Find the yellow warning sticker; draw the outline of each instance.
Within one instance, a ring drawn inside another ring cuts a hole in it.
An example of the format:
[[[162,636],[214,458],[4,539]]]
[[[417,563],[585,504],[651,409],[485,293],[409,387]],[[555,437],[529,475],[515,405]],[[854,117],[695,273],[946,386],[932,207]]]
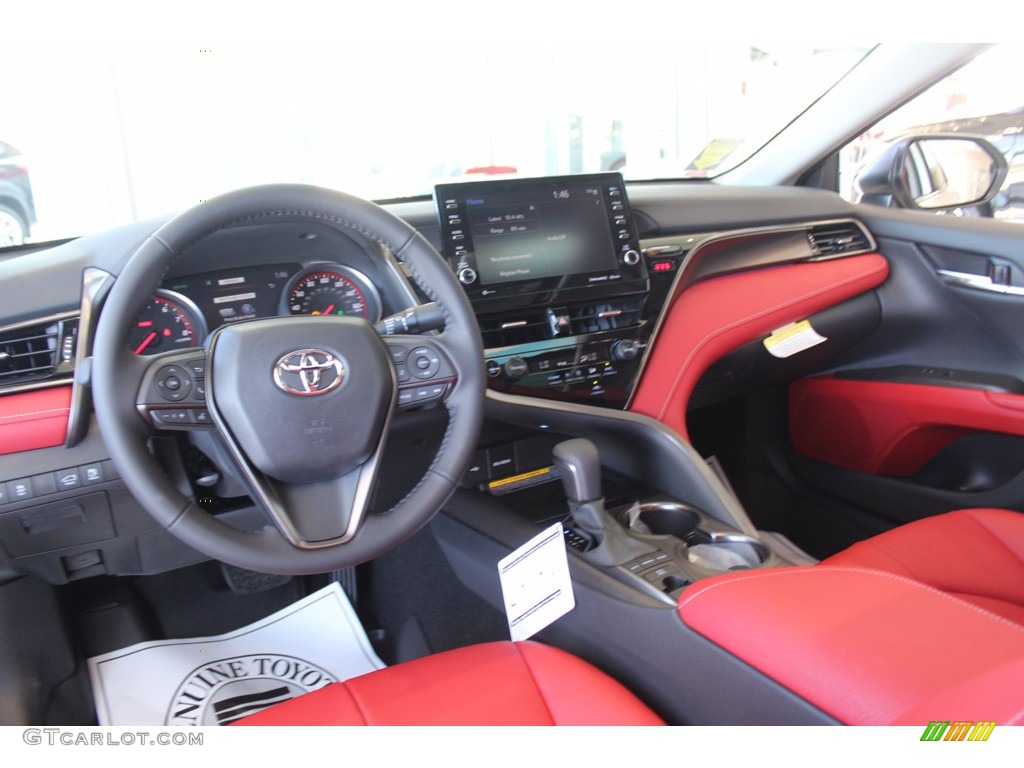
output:
[[[828,339],[816,332],[808,320],[796,322],[775,330],[763,343],[768,352],[778,358],[787,358],[826,341]]]
[[[544,468],[506,478],[489,483],[489,489],[493,490],[499,488],[513,484],[518,483],[540,477],[551,473],[551,467]]]

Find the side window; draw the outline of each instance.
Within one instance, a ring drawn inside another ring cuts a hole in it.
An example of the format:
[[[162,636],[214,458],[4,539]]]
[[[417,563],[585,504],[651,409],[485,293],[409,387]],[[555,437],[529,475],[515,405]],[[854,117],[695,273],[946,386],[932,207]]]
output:
[[[1024,223],[1024,82],[1013,75],[1024,50],[1021,46],[997,45],[888,116],[846,146],[840,153],[840,192],[847,200],[888,203],[872,186],[870,172],[893,157],[893,146],[910,136],[984,139],[1006,163],[1006,173],[999,190],[991,201],[982,205],[940,206],[942,200],[957,200],[952,187],[972,189],[990,186],[989,179],[979,180],[976,167],[962,158],[964,153],[951,151],[958,146],[948,140],[908,144],[902,173],[910,193],[922,208],[936,208],[936,213],[990,217]]]

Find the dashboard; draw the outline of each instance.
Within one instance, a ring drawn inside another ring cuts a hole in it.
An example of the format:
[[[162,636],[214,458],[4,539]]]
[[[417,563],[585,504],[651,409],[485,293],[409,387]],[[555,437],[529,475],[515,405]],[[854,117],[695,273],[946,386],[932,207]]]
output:
[[[681,365],[686,353],[664,334],[665,308],[705,278],[822,257],[819,246],[838,220],[842,238],[862,228],[839,197],[811,190],[722,189],[711,185],[622,185],[618,177],[441,185],[435,199],[386,204],[440,252],[462,284],[480,326],[488,386],[493,392],[614,409],[636,410],[633,401],[659,349],[663,365]],[[140,222],[52,247],[30,249],[0,258],[0,282],[8,286],[0,319],[0,426],[0,542],[17,550],[17,565],[55,584],[100,573],[142,573],[174,567],[194,555],[153,523],[119,481],[92,415],[88,392],[89,338],[102,308],[103,288],[164,220]],[[129,350],[143,356],[198,347],[219,327],[277,315],[348,315],[378,324],[430,301],[415,288],[404,266],[387,248],[344,227],[296,215],[275,214],[242,221],[212,233],[177,254],[153,295],[138,298],[138,314],[130,330]],[[231,516],[245,489],[202,485],[215,476],[214,469],[190,448],[181,459],[196,496],[213,510]],[[444,417],[444,409],[412,406],[401,421],[409,427],[394,447],[402,458],[387,463],[402,470],[422,453],[428,422]],[[740,386],[757,388],[758,368],[744,371],[706,389],[696,386],[696,396],[730,398]],[[698,345],[730,321],[706,310],[683,318]],[[794,375],[795,362],[772,360],[772,375]],[[853,252],[874,246],[869,235],[862,234]],[[717,306],[745,309],[725,296]],[[194,431],[188,440],[207,440]]]

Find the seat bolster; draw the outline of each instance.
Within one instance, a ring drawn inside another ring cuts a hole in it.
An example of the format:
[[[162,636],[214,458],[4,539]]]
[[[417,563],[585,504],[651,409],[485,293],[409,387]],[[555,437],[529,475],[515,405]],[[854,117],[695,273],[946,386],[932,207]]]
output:
[[[660,720],[628,690],[592,666],[560,650],[536,643],[496,642],[456,649],[375,671],[343,683],[336,683],[263,711],[236,723],[240,725],[502,725],[662,724]]]
[[[822,565],[871,568],[905,576],[967,600],[1016,622],[1024,624],[1024,514],[1002,509],[977,508],[961,510],[912,522],[858,543],[824,561]]]
[[[906,578],[868,569],[818,565],[729,574],[702,581],[683,592],[679,605],[680,618],[692,629],[843,723],[861,725],[890,725],[925,701],[943,702],[942,693],[957,686],[975,702],[993,702],[993,710],[977,717],[1007,723],[1024,709],[1024,688],[1014,687],[1012,694],[1001,689],[996,669],[1024,658],[1024,628],[973,605]],[[928,719],[956,720],[956,712],[936,709]]]

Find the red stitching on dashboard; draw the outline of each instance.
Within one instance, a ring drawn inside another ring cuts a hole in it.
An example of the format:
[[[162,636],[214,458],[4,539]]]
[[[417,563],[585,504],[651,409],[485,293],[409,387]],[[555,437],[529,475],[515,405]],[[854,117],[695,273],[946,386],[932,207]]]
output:
[[[31,412],[2,416],[0,416],[0,419],[19,419],[31,416],[37,416],[54,413],[65,413],[70,411],[70,407],[65,407],[61,408]]]

